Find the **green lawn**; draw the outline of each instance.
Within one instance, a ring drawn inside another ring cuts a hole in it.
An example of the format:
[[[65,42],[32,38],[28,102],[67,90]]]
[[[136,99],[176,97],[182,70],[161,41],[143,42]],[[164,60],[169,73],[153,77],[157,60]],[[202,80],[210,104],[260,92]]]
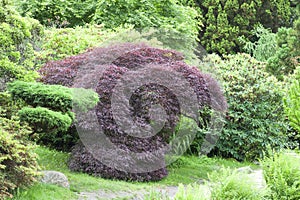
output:
[[[169,185],[177,186],[179,183],[187,184],[201,181],[203,179],[207,179],[207,174],[223,167],[237,168],[250,165],[255,168],[256,166],[250,163],[241,163],[231,159],[229,160],[218,158],[209,158],[205,156],[200,157],[192,156],[182,156],[174,163],[168,167],[169,175],[164,179],[158,182],[141,183],[135,182],[129,182],[105,179],[88,175],[87,174],[71,172],[67,167],[67,163],[69,155],[67,153],[59,152],[43,147],[39,147],[35,150],[39,157],[38,160],[42,170],[54,170],[62,172],[68,177],[70,184],[70,190],[56,186],[37,183],[31,187],[17,191],[14,200],[47,200],[52,199],[54,200],[77,199],[77,193],[81,192],[94,191],[101,189],[111,191],[126,191],[141,190],[141,189],[150,191],[154,187],[163,187]]]

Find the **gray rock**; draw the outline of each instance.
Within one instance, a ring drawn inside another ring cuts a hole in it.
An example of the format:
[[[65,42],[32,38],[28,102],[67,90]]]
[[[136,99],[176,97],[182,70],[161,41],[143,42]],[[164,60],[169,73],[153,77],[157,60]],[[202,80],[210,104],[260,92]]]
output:
[[[55,171],[42,171],[43,176],[42,177],[40,180],[40,182],[48,184],[54,184],[65,188],[69,188],[70,186],[68,180],[68,179],[63,173]]]
[[[262,189],[266,188],[266,182],[264,178],[263,171],[264,170],[261,169],[253,171],[253,173],[249,174],[250,177],[253,181],[257,188]]]
[[[250,166],[245,166],[247,167],[242,167],[237,169],[238,172],[249,174],[254,172],[251,168]]]

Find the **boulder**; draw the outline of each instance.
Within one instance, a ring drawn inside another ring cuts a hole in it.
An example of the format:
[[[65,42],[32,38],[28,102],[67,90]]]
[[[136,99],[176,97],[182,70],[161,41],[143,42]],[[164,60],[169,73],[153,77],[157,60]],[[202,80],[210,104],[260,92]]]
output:
[[[63,173],[55,171],[42,171],[43,176],[42,177],[40,181],[43,183],[50,184],[54,184],[65,188],[69,188],[70,186],[68,180],[68,178]]]

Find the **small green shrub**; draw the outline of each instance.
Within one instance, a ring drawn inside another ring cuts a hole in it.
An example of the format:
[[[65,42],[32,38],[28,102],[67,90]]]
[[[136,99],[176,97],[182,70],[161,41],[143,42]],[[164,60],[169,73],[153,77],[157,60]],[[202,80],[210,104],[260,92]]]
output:
[[[0,4],[0,79],[1,85],[0,90],[5,90],[5,83],[13,80],[18,79],[27,81],[31,81],[38,77],[38,73],[33,70],[35,67],[35,48],[37,43],[39,39],[43,34],[43,28],[37,21],[27,17],[21,17],[14,9],[10,4],[10,1],[1,1]]]
[[[300,155],[293,153],[286,153],[282,152],[280,153],[274,153],[273,155],[266,158],[262,161],[264,172],[264,176],[267,184],[271,191],[269,198],[275,200],[280,199],[284,199],[295,200],[300,198],[300,168],[299,170],[300,162]]]
[[[183,116],[180,117],[179,123],[177,123],[174,133],[174,135],[172,139],[171,140],[170,145],[172,146],[172,150],[176,155],[180,155],[183,153],[198,155],[199,155],[204,152],[201,152],[203,143],[205,136],[210,134],[209,129],[209,124],[210,120],[207,117],[212,115],[207,112],[211,112],[211,109],[207,108],[200,111],[202,116],[199,120],[198,124],[197,125],[196,121],[190,118]]]
[[[286,143],[286,133],[287,123],[285,120],[282,100],[283,94],[283,86],[275,77],[271,76],[266,72],[264,63],[258,61],[246,54],[238,54],[225,56],[223,61],[219,56],[210,56],[211,68],[223,83],[224,91],[229,107],[225,120],[224,127],[220,135],[219,140],[212,154],[228,157],[233,157],[239,160],[252,159],[263,156],[263,152],[269,145],[275,148],[282,148]]]
[[[0,189],[0,199],[4,199],[6,197],[12,197],[13,190],[19,187],[25,186],[29,185],[35,181],[35,177],[37,173],[38,166],[36,160],[36,155],[33,151],[34,146],[27,140],[30,131],[28,127],[19,124],[19,122],[14,120],[10,120],[0,117],[0,182],[1,180]]]
[[[29,83],[21,81],[17,81],[8,84],[8,89],[14,99],[22,99],[28,104],[37,107],[35,106],[47,107],[55,111],[59,111],[66,112],[72,108],[72,95],[70,89],[62,86],[50,85],[46,85],[39,83],[33,82]]]
[[[32,127],[33,127],[34,132],[38,132],[43,133],[47,132],[49,134],[53,134],[58,131],[67,131],[69,127],[70,127],[72,123],[74,118],[74,114],[73,113],[63,114],[59,112],[52,111],[46,108],[41,107],[33,108],[27,107],[22,108],[18,113],[18,117],[19,116],[21,121],[25,121],[26,122]]]
[[[97,94],[91,90],[82,89],[78,88],[68,88],[63,86],[57,85],[46,85],[41,83],[31,82],[31,83],[20,81],[16,81],[8,84],[8,89],[14,99],[22,99],[28,104],[34,107],[40,106],[42,107],[46,107],[52,110],[56,111],[67,112],[71,110],[75,105],[77,109],[80,109],[84,111],[95,106],[99,99]]]

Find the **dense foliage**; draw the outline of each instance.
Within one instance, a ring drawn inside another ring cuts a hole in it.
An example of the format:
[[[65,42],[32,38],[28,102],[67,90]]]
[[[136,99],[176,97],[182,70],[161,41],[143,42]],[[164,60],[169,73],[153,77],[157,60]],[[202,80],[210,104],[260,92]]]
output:
[[[246,54],[228,55],[223,60],[219,57],[215,55],[210,57],[210,61],[212,65],[212,69],[222,81],[229,106],[227,115],[225,125],[220,136],[219,141],[215,149],[215,153],[227,157],[233,157],[239,160],[252,159],[263,156],[263,153],[267,146],[278,147],[283,147],[285,143],[285,138],[286,126],[282,102],[283,92],[282,86],[275,77],[269,75],[265,70],[265,65]]]
[[[163,1],[149,0],[144,1],[138,0],[120,0],[116,1],[112,0],[102,0],[97,2],[97,8],[95,13],[94,20],[97,24],[104,24],[104,27],[109,28],[114,28],[128,24],[134,25],[134,28],[140,31],[144,29],[148,29],[151,27],[158,29],[158,32],[154,33],[154,36],[166,46],[170,48],[178,50],[193,49],[197,38],[199,27],[202,24],[198,12],[191,7],[182,5],[178,0],[167,0]]]
[[[12,95],[14,99],[22,99],[28,104],[34,107],[40,106],[41,107],[46,107],[52,110],[56,111],[67,112],[71,110],[74,105],[82,110],[84,110],[94,107],[98,100],[98,96],[91,90],[87,90],[78,88],[70,88],[64,87],[60,85],[46,85],[41,83],[31,82],[30,83],[21,81],[16,81],[9,84],[9,91]]]
[[[33,150],[33,144],[27,140],[28,136],[31,132],[29,128],[25,126],[19,124],[19,122],[14,120],[9,120],[0,116],[0,178],[1,182],[0,187],[0,199],[5,199],[5,197],[12,197],[13,190],[19,187],[23,186],[27,186],[34,182],[38,167],[37,168],[36,156]]]
[[[282,81],[286,75],[292,74],[297,65],[299,65],[300,61],[300,19],[295,21],[293,28],[287,28],[283,27],[279,28],[278,33],[272,33],[271,30],[260,26],[253,30],[253,35],[259,39],[254,42],[247,42],[243,39],[241,39],[245,44],[244,48],[247,53],[251,54],[255,58],[260,61],[267,62],[266,70],[273,75],[278,79]]]
[[[269,0],[265,1],[260,0],[256,1],[250,0],[246,1],[238,0],[229,0],[225,1],[221,0],[212,0],[198,1],[196,1],[203,12],[202,14],[204,18],[204,27],[200,33],[200,43],[204,46],[207,51],[222,54],[227,54],[239,52],[242,50],[242,45],[239,40],[239,36],[242,36],[248,39],[256,39],[254,38],[250,38],[252,29],[256,27],[259,23],[267,28],[271,28],[274,32],[281,26],[290,26],[289,21],[291,16],[290,5],[289,1],[284,0],[274,1]]]
[[[99,45],[100,42],[102,42],[107,34],[102,28],[91,25],[86,27],[64,28],[53,28],[45,30],[45,35],[43,39],[41,47],[41,51],[38,52],[37,59],[39,61],[39,65],[43,65],[47,62],[53,60],[58,60],[63,59],[69,56],[76,55],[84,52],[89,48]]]
[[[19,79],[29,81],[33,80],[37,77],[37,73],[33,70],[35,66],[35,59],[34,55],[35,51],[34,49],[36,44],[40,37],[43,33],[43,27],[36,20],[29,18],[20,16],[9,3],[11,1],[1,1],[0,4],[0,81],[1,85],[0,90],[3,90],[5,86],[5,83],[15,79]]]
[[[75,116],[71,116],[71,117],[67,114],[63,114],[59,112],[52,111],[46,108],[41,107],[33,108],[28,107],[24,107],[23,109],[18,112],[21,121],[25,121],[26,122],[32,127],[33,127],[34,132],[46,132],[49,134],[54,133],[58,131],[67,131],[70,126],[71,126],[73,119],[71,119]]]
[[[42,75],[41,80],[47,83],[63,84],[68,86],[72,85],[76,76],[76,82],[80,79],[82,84],[86,84],[94,79],[98,81],[96,86],[96,90],[100,100],[97,106],[97,113],[98,121],[106,136],[118,147],[126,151],[139,152],[143,152],[150,155],[154,151],[167,144],[173,134],[176,125],[181,115],[179,102],[174,94],[167,88],[154,83],[143,85],[133,92],[130,98],[131,115],[135,122],[130,121],[131,118],[125,117],[121,118],[122,123],[133,125],[132,123],[137,123],[143,127],[150,123],[149,108],[154,104],[158,104],[162,106],[167,114],[167,118],[162,129],[154,136],[147,138],[140,138],[131,136],[117,124],[112,113],[111,100],[113,89],[119,79],[129,81],[133,77],[123,76],[126,72],[133,71],[138,71],[134,78],[139,80],[144,78],[147,69],[151,68],[169,74],[175,71],[181,74],[189,82],[197,97],[200,108],[205,105],[210,106],[212,98],[207,84],[211,84],[215,86],[215,92],[222,94],[216,82],[207,75],[202,75],[196,68],[186,65],[183,61],[182,55],[174,51],[157,49],[140,44],[135,45],[131,44],[122,44],[105,48],[97,48],[91,51],[65,60],[49,63],[40,70]],[[157,180],[162,178],[167,175],[164,168],[153,172],[138,174],[122,172],[104,165],[91,156],[81,143],[74,149],[70,163],[70,168],[74,170],[81,171],[106,177],[144,181],[149,180]],[[224,99],[221,94],[219,99],[217,101],[219,110],[227,107]],[[73,76],[57,76],[53,72],[57,71],[66,72],[72,71]],[[90,67],[93,73],[82,75],[82,67],[86,70],[86,66]],[[91,128],[88,122],[79,120],[79,126],[81,122],[85,128]],[[172,77],[175,81],[180,85],[180,77]],[[102,70],[100,69],[106,67],[104,72],[100,74],[95,69]],[[118,94],[118,98],[126,98],[122,94]],[[137,162],[133,160],[126,160],[131,164]],[[124,108],[120,107],[118,112],[124,112]],[[180,94],[187,97],[190,94]],[[188,92],[182,88],[181,92]],[[110,152],[112,158],[114,152]]]
[[[14,101],[11,96],[8,92],[0,92],[0,109],[1,117],[8,118],[6,119],[11,119],[12,117],[17,115],[17,113],[22,107],[26,106],[25,102],[24,102],[21,100],[16,100]]]
[[[14,81],[16,82],[9,83],[8,87],[9,91],[14,99],[22,99],[28,104],[37,107],[35,106],[47,107],[55,111],[59,111],[66,112],[72,108],[72,94],[70,91],[70,89],[62,86],[50,85],[46,85],[39,83],[31,82],[29,83],[21,81]]]
[[[94,0],[82,1],[45,0],[41,1],[24,0],[19,3],[20,10],[23,15],[28,15],[38,20],[45,25],[57,27],[73,27],[90,23],[99,24],[97,25],[103,24],[105,28],[113,29],[122,26],[133,25],[135,29],[141,30],[144,29],[148,29],[151,27],[158,29],[154,36],[168,46],[174,49],[189,49],[195,46],[200,23],[200,18],[198,12],[192,7],[183,5],[177,0],[158,1],[150,0],[145,1],[133,0],[103,1],[105,0],[98,1]]]
[[[86,135],[93,127],[93,122],[97,122],[103,130],[106,137],[125,152],[144,153],[142,158],[132,159],[125,156],[119,159],[129,167],[145,163],[156,163],[163,167],[170,157],[164,153],[151,154],[157,150],[169,145],[179,154],[188,149],[187,153],[198,154],[203,153],[203,141],[207,140],[215,141],[219,136],[219,141],[210,155],[215,156],[232,157],[238,160],[252,160],[264,156],[264,151],[268,148],[295,147],[300,140],[299,70],[300,56],[300,0],[166,0],[162,1],[148,0],[1,0],[0,6],[0,199],[11,197],[13,190],[33,183],[37,168],[32,140],[59,150],[69,151],[75,144],[69,164],[70,169],[108,178],[143,181],[160,180],[169,173],[165,167],[145,173],[125,172],[114,167],[101,162],[91,154],[89,146],[78,141],[78,130],[84,130]],[[299,173],[289,156],[276,154],[262,161],[267,182],[271,191],[269,199],[299,199]],[[115,93],[115,86],[122,81],[134,81],[138,84],[157,76],[149,74],[149,69],[168,74],[171,78],[172,86],[182,90],[179,95],[188,96],[196,93],[198,109],[190,109],[201,116],[199,120],[181,111],[180,99],[169,88],[156,83],[142,85],[132,92],[128,101],[129,105],[113,104],[112,97],[116,100],[129,97],[122,93]],[[263,198],[237,174],[225,171],[224,176],[217,174],[215,188],[211,195],[215,198]],[[196,67],[190,67],[186,63],[198,66],[201,70],[211,72],[222,81],[229,106],[225,119],[213,117],[212,107],[221,112],[226,110],[227,106],[219,85],[211,76],[198,71]],[[166,121],[156,134],[147,138],[129,135],[128,131],[138,126],[147,133],[147,128],[162,119]],[[175,71],[187,80],[194,93],[183,89],[179,77],[171,74]],[[207,51],[221,56],[209,55],[209,67],[199,61]],[[101,156],[105,153],[109,160],[120,156],[113,149],[110,153],[98,151]],[[94,121],[84,118],[94,108]],[[165,112],[155,118],[157,106]],[[130,111],[130,118],[126,117],[125,109]],[[38,79],[42,82],[50,85],[32,82]],[[221,125],[224,120],[226,124],[221,132]],[[220,131],[209,130],[218,126]],[[118,122],[126,124],[125,129]],[[249,53],[253,57],[239,52]],[[85,89],[92,87],[94,91]]]
[[[28,15],[33,18],[39,20],[42,24],[47,26],[64,27],[73,27],[87,23],[91,22],[92,17],[94,16],[96,3],[98,1],[92,0],[81,0],[79,1],[75,0],[71,0],[66,1],[62,0],[43,0],[39,1],[29,0],[21,0],[18,5],[23,16],[24,15]]]

